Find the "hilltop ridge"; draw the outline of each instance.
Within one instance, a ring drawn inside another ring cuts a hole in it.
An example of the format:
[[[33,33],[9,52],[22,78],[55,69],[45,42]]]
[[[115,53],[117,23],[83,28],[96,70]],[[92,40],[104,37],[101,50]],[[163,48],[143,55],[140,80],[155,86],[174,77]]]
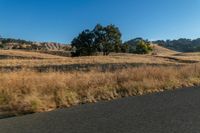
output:
[[[16,49],[31,50],[41,50],[45,51],[54,50],[54,51],[63,50],[69,49],[69,46],[68,45],[54,42],[37,42],[29,41],[18,39],[4,38],[0,38],[0,49],[8,50],[12,49]]]

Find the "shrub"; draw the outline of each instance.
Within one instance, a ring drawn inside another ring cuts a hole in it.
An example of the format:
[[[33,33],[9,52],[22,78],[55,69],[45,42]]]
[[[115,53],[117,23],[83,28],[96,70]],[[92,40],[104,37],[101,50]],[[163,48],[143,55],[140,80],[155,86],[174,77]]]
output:
[[[139,41],[138,42],[136,48],[136,53],[141,54],[147,54],[152,51],[152,47],[151,47],[149,42],[146,42],[141,40]]]

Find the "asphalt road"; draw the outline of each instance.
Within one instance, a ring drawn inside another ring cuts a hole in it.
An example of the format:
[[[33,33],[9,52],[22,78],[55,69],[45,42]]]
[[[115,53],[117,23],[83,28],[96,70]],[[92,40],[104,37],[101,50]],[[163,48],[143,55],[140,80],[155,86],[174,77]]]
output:
[[[109,102],[104,102],[93,104],[82,105],[67,109],[63,109],[50,112],[46,113],[41,113],[24,116],[5,119],[0,119],[0,133],[200,133],[200,88],[196,87],[194,88],[187,88],[175,91],[169,91],[162,93],[152,94],[144,96],[126,98]]]

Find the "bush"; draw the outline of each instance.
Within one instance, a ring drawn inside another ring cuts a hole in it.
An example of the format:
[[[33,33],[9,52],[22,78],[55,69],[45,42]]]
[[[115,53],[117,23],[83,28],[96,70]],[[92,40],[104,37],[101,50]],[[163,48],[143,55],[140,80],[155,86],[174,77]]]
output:
[[[152,47],[151,47],[149,42],[146,42],[141,40],[140,42],[139,40],[136,46],[136,53],[139,54],[147,54],[151,52],[152,51]]]

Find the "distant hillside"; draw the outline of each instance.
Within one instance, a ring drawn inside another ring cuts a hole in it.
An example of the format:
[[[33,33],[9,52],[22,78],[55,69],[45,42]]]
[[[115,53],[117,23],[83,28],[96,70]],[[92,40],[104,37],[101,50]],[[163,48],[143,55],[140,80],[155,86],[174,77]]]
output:
[[[0,49],[15,49],[30,50],[49,51],[70,51],[72,46],[63,44],[52,42],[36,42],[23,40],[19,39],[5,38],[0,38]],[[180,38],[182,39],[174,40],[159,40],[151,42],[154,44],[158,44],[158,45],[174,51],[185,52],[200,52],[200,38],[192,40],[190,39]],[[128,53],[134,53],[136,50],[136,46],[138,41],[142,40],[146,42],[150,42],[149,41],[142,38],[136,38],[125,42],[123,46],[124,46],[125,50],[124,51]]]
[[[179,54],[179,52],[172,50],[169,49],[158,45],[156,44],[152,44],[153,50],[153,54],[158,55],[174,55]]]
[[[51,43],[47,42],[35,42],[18,39],[6,38],[0,38],[0,49],[15,49],[32,50],[38,50],[49,51],[54,50],[52,51],[65,50],[69,50],[70,48],[70,46],[58,43],[50,42]]]
[[[190,39],[180,38],[182,39],[174,40],[165,40],[167,41],[161,40],[155,41],[152,43],[159,44],[161,46],[174,50],[181,52],[199,52],[200,50],[200,38],[192,40]]]

